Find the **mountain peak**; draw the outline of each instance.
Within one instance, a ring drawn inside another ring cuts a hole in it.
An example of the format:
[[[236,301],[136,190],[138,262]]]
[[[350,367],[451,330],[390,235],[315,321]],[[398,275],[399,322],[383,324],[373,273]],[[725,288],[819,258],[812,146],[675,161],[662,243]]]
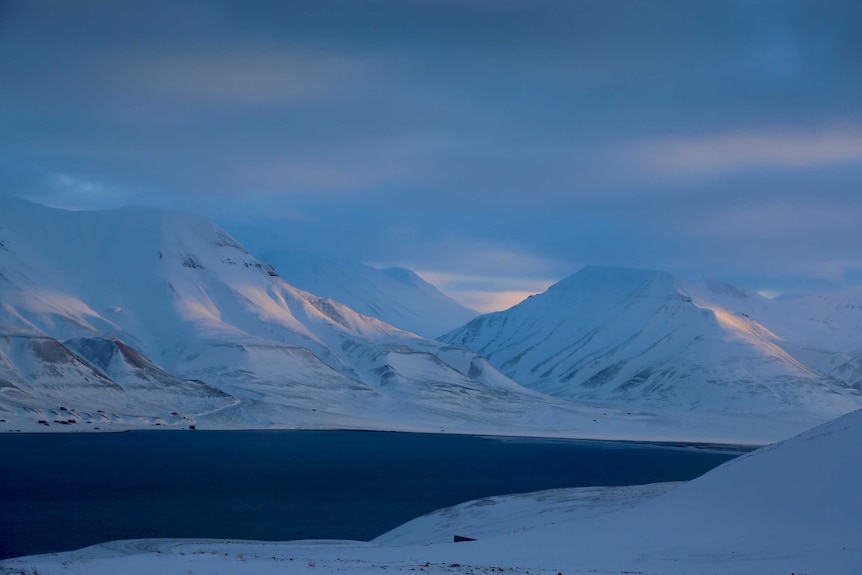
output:
[[[703,278],[697,283],[700,283],[710,292],[714,294],[731,297],[742,300],[750,298],[748,292],[738,287],[718,279],[710,278]]]
[[[622,286],[628,287],[652,281],[658,278],[673,278],[670,273],[656,270],[619,267],[590,265],[583,268],[577,272],[560,281],[557,285],[576,285],[599,284],[611,288]]]
[[[780,340],[764,322],[773,316],[760,309],[771,302],[723,282],[711,281],[687,283],[663,271],[589,266],[508,310],[478,317],[466,326],[447,334],[441,339],[481,352],[500,370],[521,385],[571,400],[627,407],[680,409],[707,413],[750,417],[759,413],[767,417],[814,422],[837,416],[862,404],[860,394],[803,362],[813,360],[815,352],[807,345],[801,360],[793,355],[798,349]],[[845,306],[841,308],[841,318],[851,317]]]
[[[412,286],[427,286],[429,284],[423,280],[414,272],[408,269],[401,267],[390,267],[379,270],[393,279],[405,285]]]
[[[553,285],[547,291],[549,296],[568,298],[573,297],[590,298],[599,297],[603,299],[636,296],[671,296],[678,295],[677,281],[671,273],[661,271],[616,267],[588,266]]]

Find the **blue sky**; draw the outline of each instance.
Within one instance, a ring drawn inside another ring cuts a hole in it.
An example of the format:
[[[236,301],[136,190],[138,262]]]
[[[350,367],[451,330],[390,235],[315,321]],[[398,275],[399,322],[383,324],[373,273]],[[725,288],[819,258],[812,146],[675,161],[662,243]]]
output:
[[[293,249],[412,268],[466,303],[485,310],[508,304],[590,264],[664,269],[689,278],[711,276],[769,292],[801,292],[862,286],[862,79],[860,72],[862,6],[859,2],[731,1],[387,1],[356,2],[80,1],[0,0],[0,191],[60,207],[90,209],[135,204],[197,211],[215,219],[254,252]]]

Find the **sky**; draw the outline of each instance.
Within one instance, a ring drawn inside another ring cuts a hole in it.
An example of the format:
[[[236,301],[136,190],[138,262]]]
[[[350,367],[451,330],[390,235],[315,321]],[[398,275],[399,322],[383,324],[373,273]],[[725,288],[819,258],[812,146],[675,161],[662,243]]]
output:
[[[0,192],[71,210],[140,205],[194,211],[214,219],[255,254],[289,249],[413,269],[460,301],[482,311],[504,308],[589,264],[668,270],[685,278],[714,277],[769,294],[836,290],[862,286],[862,3],[834,1],[497,0],[281,1],[82,1],[0,0]]]

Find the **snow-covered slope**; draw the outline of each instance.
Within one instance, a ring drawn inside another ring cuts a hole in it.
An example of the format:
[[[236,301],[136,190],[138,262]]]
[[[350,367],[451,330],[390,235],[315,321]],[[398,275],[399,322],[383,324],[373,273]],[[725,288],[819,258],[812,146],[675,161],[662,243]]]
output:
[[[478,312],[461,305],[409,270],[396,267],[384,269],[378,269],[350,260],[316,256],[304,253],[279,251],[262,254],[261,259],[272,265],[287,282],[306,291],[338,301],[362,314],[373,317],[396,327],[427,337],[436,337],[467,322],[477,316]]]
[[[862,354],[862,289],[856,288],[834,293],[816,294],[779,302],[773,307],[771,319],[776,325],[776,329],[782,337],[805,344],[855,355]]]
[[[500,370],[520,384],[560,397],[620,407],[665,408],[704,413],[718,413],[813,423],[836,417],[862,405],[860,392],[818,368],[831,360],[838,365],[850,358],[815,347],[816,333],[803,343],[785,340],[770,329],[773,322],[788,334],[797,322],[787,309],[775,309],[778,303],[718,281],[685,282],[664,272],[610,268],[588,267],[508,310],[481,316],[441,338],[445,342],[470,348],[485,356]]]
[[[346,427],[506,431],[525,433],[544,422],[544,430],[570,430],[592,417],[563,402],[524,389],[509,380],[476,354],[402,331],[334,302],[297,289],[283,281],[272,267],[252,257],[232,237],[208,220],[192,214],[133,208],[96,212],[73,212],[52,209],[0,196],[0,405],[7,428],[53,421],[60,406],[73,413],[79,429],[108,420],[127,425],[149,424],[180,425],[190,422],[217,427]]]
[[[856,574],[862,566],[862,498],[858,494],[862,473],[860,458],[852,456],[862,439],[862,411],[857,411],[780,444],[769,446],[727,463],[701,477],[670,490],[664,485],[635,487],[564,490],[479,501],[443,510],[409,523],[377,539],[382,543],[426,544],[450,539],[453,533],[480,539],[459,554],[452,550],[451,560],[469,564],[491,559],[505,565],[558,567],[562,572],[572,572],[725,573],[807,573]]]
[[[30,415],[28,423],[43,421],[40,425],[63,424],[87,424],[95,426],[114,423],[119,417],[118,413],[134,413],[133,419],[139,424],[183,424],[180,412],[191,413],[229,408],[237,403],[234,398],[200,381],[189,380],[170,374],[118,339],[97,337],[79,338],[64,343],[47,336],[13,333],[0,334],[0,411],[7,417]]]
[[[474,501],[415,520],[369,543],[312,541],[285,543],[238,541],[146,540],[109,543],[74,552],[12,559],[2,563],[11,572],[103,574],[107,573],[289,573],[330,572],[364,574],[400,571],[436,574],[522,573],[527,574],[649,573],[656,575],[721,575],[806,574],[858,575],[862,561],[862,498],[858,495],[862,476],[862,460],[854,456],[862,439],[862,411],[856,411],[784,442],[761,449],[727,463],[686,484],[566,490]],[[470,543],[452,543],[454,534],[477,538]]]

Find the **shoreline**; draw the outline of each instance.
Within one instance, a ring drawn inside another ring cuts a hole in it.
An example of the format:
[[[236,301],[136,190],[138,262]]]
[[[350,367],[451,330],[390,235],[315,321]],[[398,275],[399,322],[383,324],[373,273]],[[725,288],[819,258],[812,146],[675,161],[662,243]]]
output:
[[[194,429],[171,427],[155,429],[131,427],[123,429],[36,431],[0,431],[0,436],[71,436],[137,433],[145,434],[192,433],[208,434],[215,433],[367,433],[439,436],[454,436],[473,437],[498,441],[547,442],[551,443],[560,442],[570,443],[575,442],[617,444],[632,446],[655,447],[665,449],[695,449],[712,450],[720,452],[739,452],[746,453],[772,444],[773,443],[715,442],[700,440],[672,439],[653,439],[599,436],[552,435],[530,434],[492,433],[485,431],[418,431],[398,429],[352,428],[327,427],[315,428],[219,428]]]

